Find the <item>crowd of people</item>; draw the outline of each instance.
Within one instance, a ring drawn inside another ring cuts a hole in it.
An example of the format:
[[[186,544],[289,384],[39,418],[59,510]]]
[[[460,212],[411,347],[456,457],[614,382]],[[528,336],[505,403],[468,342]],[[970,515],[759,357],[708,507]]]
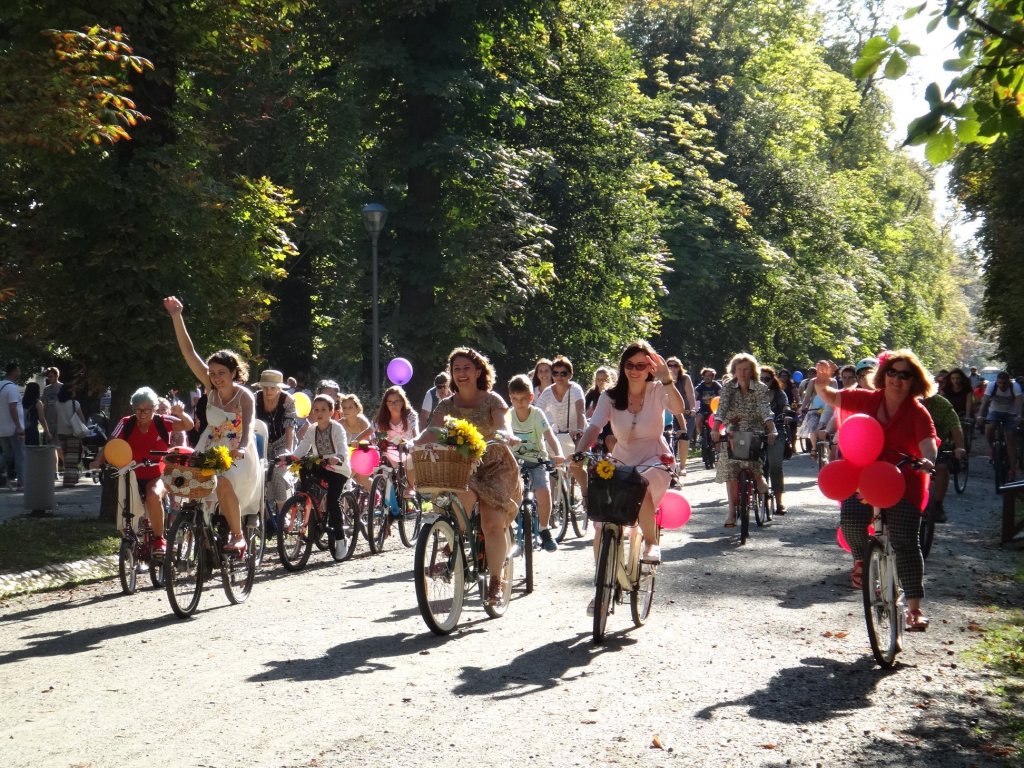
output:
[[[616,365],[597,366],[586,392],[575,380],[574,364],[564,355],[540,358],[529,372],[514,375],[502,387],[487,356],[466,346],[454,349],[416,410],[402,386],[387,387],[371,417],[358,397],[325,378],[307,395],[308,413],[299,414],[297,381],[269,368],[250,386],[245,362],[228,349],[203,357],[193,347],[177,297],[163,300],[180,352],[197,382],[184,403],[173,389],[166,398],[143,386],[131,398],[132,412],[117,423],[110,436],[126,439],[140,464],[153,452],[191,444],[198,450],[224,445],[234,461],[216,487],[217,500],[232,533],[224,548],[237,553],[245,550],[241,515],[259,509],[263,491],[260,457],[315,455],[323,459],[318,470],[327,481],[329,512],[340,515],[338,500],[347,482],[369,486],[371,477],[352,471],[348,448],[361,441],[375,442],[392,465],[409,457],[398,447],[433,442],[447,417],[466,419],[489,443],[462,501],[466,509],[478,508],[489,562],[504,561],[507,529],[522,498],[521,472],[528,474],[537,502],[542,549],[558,550],[548,526],[554,497],[549,463],[572,474],[586,499],[588,476],[580,457],[596,450],[625,466],[646,466],[647,491],[639,514],[646,563],[661,560],[655,512],[672,476],[653,467],[675,460],[678,473],[685,476],[690,444],[710,425],[717,455],[715,479],[726,486],[725,527],[736,526],[737,476],[745,466],[755,470],[759,493],[774,493],[777,514],[784,515],[784,463],[801,440],[832,443],[845,418],[867,412],[881,423],[886,438],[882,458],[893,463],[909,455],[917,467],[903,466],[907,492],[886,514],[909,607],[908,629],[923,630],[929,623],[923,611],[923,561],[917,535],[922,513],[942,523],[949,472],[943,457],[960,458],[965,450],[964,431],[981,422],[990,441],[996,423],[1004,425],[1012,480],[1016,475],[1016,427],[1021,415],[1022,385],[1003,371],[986,383],[976,370],[944,369],[931,376],[911,350],[899,350],[840,366],[825,360],[805,372],[764,366],[750,353],[735,354],[720,379],[715,368],[703,367],[693,379],[679,357],[663,357],[644,341],[625,346]],[[78,425],[85,419],[74,391],[53,367],[45,370],[45,386],[33,381],[20,388],[20,368],[10,364],[0,387],[0,480],[21,487],[25,445],[51,444],[61,457],[64,485],[77,483],[81,449]],[[860,588],[871,509],[855,494],[841,503],[840,524],[854,560],[849,583]],[[162,499],[166,492],[156,467],[140,467],[135,475],[157,539],[155,551],[164,549]],[[279,471],[267,482],[268,499],[279,508],[294,492],[292,474]],[[760,462],[735,449],[734,440],[752,433],[764,441],[768,478],[762,477]],[[497,574],[488,586],[488,601],[503,599]],[[936,472],[929,491],[926,473],[934,464]],[[102,450],[90,464],[94,469],[104,462]],[[415,473],[408,467],[410,486],[415,488]]]

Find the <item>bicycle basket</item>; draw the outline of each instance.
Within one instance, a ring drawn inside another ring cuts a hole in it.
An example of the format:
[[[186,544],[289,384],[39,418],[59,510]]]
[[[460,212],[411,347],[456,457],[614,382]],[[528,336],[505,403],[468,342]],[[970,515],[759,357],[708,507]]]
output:
[[[212,470],[171,464],[167,464],[165,471],[162,477],[165,485],[171,494],[192,500],[199,500],[207,497],[214,491],[217,481],[216,473]]]
[[[639,513],[647,488],[648,482],[635,467],[621,467],[615,469],[611,477],[607,479],[600,478],[593,469],[589,472],[587,497],[588,505],[587,515],[593,522],[606,522],[626,526],[634,525],[637,521]]]
[[[748,461],[760,460],[762,453],[761,435],[751,432],[738,431],[731,434],[728,444],[728,453],[730,458],[739,460]]]
[[[470,477],[476,468],[478,461],[459,453],[454,447],[438,444],[415,446],[410,453],[414,469],[417,489],[426,493],[436,493],[447,490],[467,490]]]

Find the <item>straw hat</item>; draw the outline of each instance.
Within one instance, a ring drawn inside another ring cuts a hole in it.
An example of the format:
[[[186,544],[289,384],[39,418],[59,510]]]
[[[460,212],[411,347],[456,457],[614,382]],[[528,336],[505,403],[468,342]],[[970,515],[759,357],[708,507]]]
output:
[[[267,369],[262,372],[259,380],[255,385],[261,388],[268,387],[276,387],[285,390],[289,389],[284,379],[282,372],[274,369]]]

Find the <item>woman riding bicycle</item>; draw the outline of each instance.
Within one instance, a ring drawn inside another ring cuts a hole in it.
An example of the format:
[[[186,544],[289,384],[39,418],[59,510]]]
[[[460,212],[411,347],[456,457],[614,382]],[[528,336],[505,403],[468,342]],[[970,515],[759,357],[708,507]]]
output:
[[[961,369],[954,368],[949,373],[944,384],[940,389],[940,394],[950,402],[960,419],[962,427],[964,421],[973,418],[977,404],[967,374]]]
[[[627,466],[646,466],[642,473],[649,483],[639,514],[639,524],[643,533],[645,546],[642,558],[645,562],[660,563],[661,555],[655,512],[670,484],[670,474],[663,469],[662,457],[671,456],[669,447],[664,438],[664,413],[666,408],[676,414],[683,411],[683,399],[672,379],[665,360],[645,341],[635,341],[625,348],[620,358],[616,384],[601,395],[592,420],[577,442],[575,453],[588,451],[604,425],[610,422],[617,443],[609,455],[613,459]],[[595,555],[601,539],[595,525]]]
[[[294,423],[297,418],[294,401],[290,394],[283,391],[284,379],[282,372],[272,369],[268,369],[263,371],[256,385],[259,389],[255,398],[255,416],[267,424],[269,446],[264,446],[264,454],[271,463],[278,456],[290,453],[294,442]],[[271,472],[270,491],[270,499],[278,510],[293,493],[293,486],[290,473],[275,470]]]
[[[402,386],[394,385],[384,392],[378,412],[372,425],[358,436],[359,441],[376,437],[381,453],[381,457],[394,467],[400,462],[406,463],[407,492],[411,492],[414,485],[413,465],[407,461],[409,454],[401,455],[397,446],[413,442],[419,434],[418,417],[411,405]],[[371,482],[369,477],[356,473],[355,480],[368,489]]]
[[[699,439],[706,421],[712,414],[711,401],[715,398],[720,396],[723,386],[715,380],[717,373],[714,369],[705,367],[700,371],[701,381],[696,387],[694,391],[697,408],[695,423],[695,439]]]
[[[922,472],[907,464],[900,468],[907,484],[904,496],[897,504],[885,510],[887,527],[897,560],[897,571],[907,599],[907,630],[924,632],[930,620],[922,613],[924,561],[920,546],[919,533],[922,511],[928,484],[928,472],[934,465],[937,453],[936,434],[932,418],[918,398],[930,396],[935,389],[931,379],[914,353],[906,348],[882,356],[874,378],[875,392],[857,389],[840,391],[833,388],[830,363],[821,360],[816,367],[815,389],[822,399],[840,410],[843,418],[854,413],[864,413],[878,419],[884,431],[884,445],[880,459],[896,464],[904,454],[915,457]],[[841,504],[840,525],[855,562],[851,578],[852,585],[859,589],[862,577],[863,554],[868,542],[867,528],[873,517],[872,507],[852,496]]]
[[[517,461],[506,445],[493,443],[488,445],[480,464],[470,478],[468,491],[457,492],[463,506],[468,512],[478,501],[481,525],[485,538],[486,555],[491,571],[487,592],[487,603],[498,606],[504,601],[501,574],[507,551],[507,529],[517,513],[522,497],[522,483]],[[442,427],[446,416],[464,419],[472,423],[487,441],[500,436],[508,438],[511,434],[507,405],[501,397],[492,391],[496,373],[486,357],[471,348],[460,347],[453,350],[447,360],[454,394],[438,403],[428,428],[418,437],[417,444],[436,442],[436,429]]]
[[[758,379],[760,372],[756,359],[748,353],[739,353],[730,360],[728,367],[731,378],[722,388],[717,416],[719,422],[726,425],[730,433],[737,431],[758,433],[767,432],[769,451],[775,445],[776,428],[769,400],[769,388]],[[738,493],[738,475],[743,468],[750,469],[758,480],[758,492],[763,493],[768,492],[762,476],[760,458],[752,460],[741,460],[725,456],[716,465],[716,481],[727,483],[728,513],[725,527],[735,527],[735,518]]]
[[[689,451],[690,430],[693,420],[693,408],[696,402],[696,396],[691,378],[678,357],[672,356],[667,359],[667,367],[677,388],[683,396],[684,406],[683,412],[679,414],[673,414],[674,427],[678,435],[676,447],[678,452],[676,458],[680,469],[680,475],[686,475],[686,467]]]
[[[208,400],[206,409],[207,427],[195,448],[200,451],[216,446],[228,447],[233,461],[231,468],[217,479],[216,497],[231,534],[223,549],[241,555],[247,546],[241,523],[242,514],[258,513],[262,490],[261,471],[252,427],[255,405],[253,394],[245,384],[249,372],[236,353],[229,350],[220,350],[204,361],[197,353],[186,329],[182,315],[183,303],[174,296],[164,298],[164,307],[171,317],[178,345],[185,361],[198,380],[207,388]]]
[[[759,375],[761,382],[768,387],[768,398],[778,435],[788,436],[787,420],[790,412],[789,401],[773,368],[766,366],[762,366]],[[782,500],[784,488],[784,462],[787,439],[777,439],[769,447],[767,454],[770,484],[776,500],[776,514],[784,516],[787,512]]]

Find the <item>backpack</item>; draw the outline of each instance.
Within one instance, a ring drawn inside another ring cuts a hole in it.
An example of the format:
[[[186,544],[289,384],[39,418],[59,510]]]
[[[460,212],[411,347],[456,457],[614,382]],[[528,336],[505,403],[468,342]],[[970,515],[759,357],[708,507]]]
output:
[[[169,442],[169,433],[167,427],[162,418],[158,416],[154,416],[153,421],[159,435],[165,442]],[[125,424],[121,434],[122,439],[128,440],[137,422],[137,417],[133,415],[129,419]]]

